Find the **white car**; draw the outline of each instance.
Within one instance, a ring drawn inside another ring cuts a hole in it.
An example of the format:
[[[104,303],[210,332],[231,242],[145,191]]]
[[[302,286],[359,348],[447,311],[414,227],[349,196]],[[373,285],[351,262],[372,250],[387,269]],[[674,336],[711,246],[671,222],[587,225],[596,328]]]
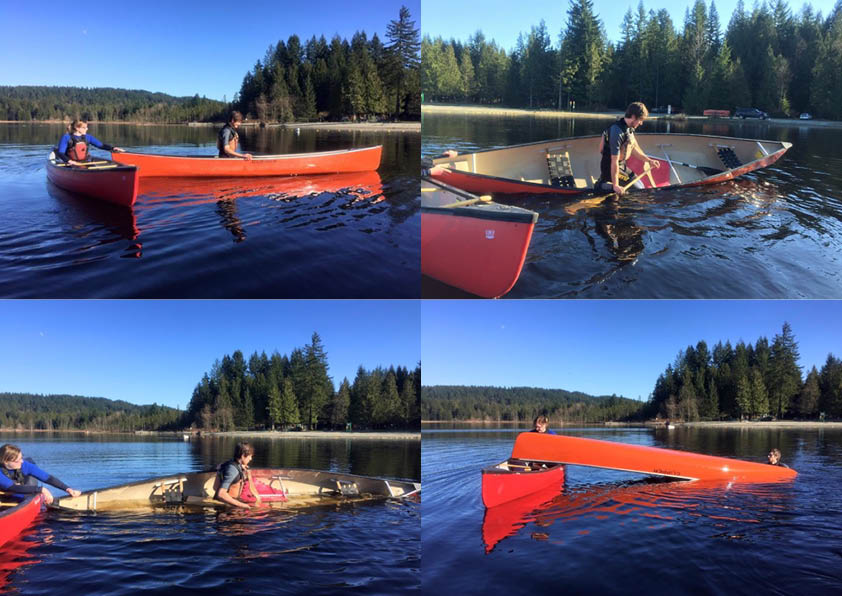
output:
[[[800,115],[800,119],[805,120],[807,120],[812,119],[812,115],[808,113],[801,113]]]

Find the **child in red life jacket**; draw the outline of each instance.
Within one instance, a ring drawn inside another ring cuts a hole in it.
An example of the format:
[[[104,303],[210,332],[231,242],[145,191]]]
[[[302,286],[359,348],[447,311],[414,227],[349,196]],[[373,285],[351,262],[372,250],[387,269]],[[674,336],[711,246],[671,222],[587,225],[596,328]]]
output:
[[[68,132],[63,135],[60,141],[56,152],[56,156],[63,161],[71,165],[77,165],[91,159],[89,151],[89,145],[108,151],[124,152],[126,150],[103,143],[91,135],[86,132],[88,128],[87,121],[83,120],[74,120],[68,128]]]

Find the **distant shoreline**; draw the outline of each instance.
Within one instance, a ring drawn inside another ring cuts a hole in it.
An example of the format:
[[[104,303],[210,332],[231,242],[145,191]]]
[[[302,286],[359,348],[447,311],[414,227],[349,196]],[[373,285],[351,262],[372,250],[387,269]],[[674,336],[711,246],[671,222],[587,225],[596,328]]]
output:
[[[28,434],[33,433],[72,433],[90,435],[115,434],[138,436],[167,436],[180,437],[187,434],[192,439],[212,436],[229,437],[242,437],[280,439],[309,439],[313,438],[328,439],[376,439],[399,440],[420,440],[421,436],[420,432],[402,431],[367,432],[323,431],[236,431],[214,432],[166,431],[94,431],[74,429],[70,430],[48,430],[38,429],[32,430],[6,429],[0,428],[0,433]]]
[[[562,117],[568,118],[601,119],[606,120],[615,119],[623,115],[622,111],[600,112],[585,112],[550,110],[533,110],[521,108],[514,108],[468,105],[444,104],[422,104],[422,113],[477,115],[520,116],[527,115],[541,117],[557,118]],[[816,119],[808,120],[777,118],[768,118],[764,123],[817,128],[842,128],[842,122]],[[650,114],[649,120],[658,120],[662,119],[680,121],[687,120],[710,122],[762,122],[754,119],[741,120],[734,118],[714,118],[703,116],[672,115],[660,114]]]
[[[314,122],[299,123],[266,124],[265,128],[310,129],[335,130],[358,130],[392,132],[421,132],[421,123],[417,121],[400,121],[396,122]],[[90,121],[91,124],[95,124],[142,126],[174,126],[197,127],[222,127],[224,123],[220,122],[160,123],[121,121]],[[0,120],[1,124],[67,124],[62,120],[18,121]],[[256,128],[260,126],[260,122],[245,122],[241,125],[245,128]]]

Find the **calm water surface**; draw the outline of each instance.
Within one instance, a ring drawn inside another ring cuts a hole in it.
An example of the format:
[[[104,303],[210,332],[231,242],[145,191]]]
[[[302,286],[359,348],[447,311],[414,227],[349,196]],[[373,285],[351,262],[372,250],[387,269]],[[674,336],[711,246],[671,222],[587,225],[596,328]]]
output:
[[[142,179],[137,204],[131,209],[120,208],[65,192],[46,181],[45,158],[63,133],[61,125],[0,123],[0,297],[50,297],[73,298],[105,297],[332,298],[410,298],[419,296],[420,232],[418,169],[421,142],[417,133],[390,133],[265,129],[240,129],[243,149],[258,154],[322,151],[383,144],[384,150],[379,172],[339,176],[239,179]],[[215,127],[102,125],[93,124],[90,132],[102,141],[134,151],[188,155],[215,154]]]
[[[422,480],[425,492],[422,520],[423,566],[423,593],[523,593],[527,586],[530,593],[613,594],[737,594],[828,594],[842,591],[842,534],[839,489],[842,484],[842,430],[633,429],[567,428],[565,434],[761,461],[770,448],[779,445],[787,462],[800,473],[794,484],[742,486],[702,486],[691,483],[652,481],[627,473],[568,466],[564,487],[485,511],[480,498],[480,468],[502,462],[510,453],[517,430],[424,430],[422,444]]]
[[[0,593],[58,594],[70,591],[77,594],[190,593],[224,593],[232,590],[263,594],[298,593],[323,594],[356,593],[393,595],[396,585],[406,592],[420,592],[420,502],[374,501],[298,511],[194,511],[160,510],[132,513],[105,513],[45,512],[22,537],[4,545],[0,554]],[[86,438],[64,435],[10,435],[0,435],[0,443],[13,442],[45,469],[73,487],[84,490],[162,475],[206,469],[231,457],[235,439],[169,440],[103,436]],[[300,440],[255,440],[254,466],[318,468],[381,477],[418,480],[420,476],[420,445],[418,441]]]
[[[842,297],[842,178],[842,161],[838,149],[842,130],[813,128],[795,123],[786,126],[749,121],[663,122],[648,120],[639,132],[667,132],[790,141],[794,145],[775,165],[722,185],[662,192],[646,192],[570,214],[564,209],[569,200],[530,197],[503,200],[540,213],[520,280],[506,297],[517,298],[838,298]],[[430,158],[449,148],[464,152],[556,138],[601,134],[608,120],[425,114],[422,127],[422,155]],[[422,282],[423,297],[468,297],[465,293],[426,278]]]

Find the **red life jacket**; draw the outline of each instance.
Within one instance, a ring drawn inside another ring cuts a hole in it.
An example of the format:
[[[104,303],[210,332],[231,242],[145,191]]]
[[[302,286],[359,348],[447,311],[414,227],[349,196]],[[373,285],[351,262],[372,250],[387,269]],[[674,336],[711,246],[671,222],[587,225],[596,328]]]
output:
[[[78,140],[72,133],[68,145],[67,154],[70,159],[76,161],[83,161],[87,160],[88,152],[87,144],[84,139],[86,138],[82,136],[82,140]]]

